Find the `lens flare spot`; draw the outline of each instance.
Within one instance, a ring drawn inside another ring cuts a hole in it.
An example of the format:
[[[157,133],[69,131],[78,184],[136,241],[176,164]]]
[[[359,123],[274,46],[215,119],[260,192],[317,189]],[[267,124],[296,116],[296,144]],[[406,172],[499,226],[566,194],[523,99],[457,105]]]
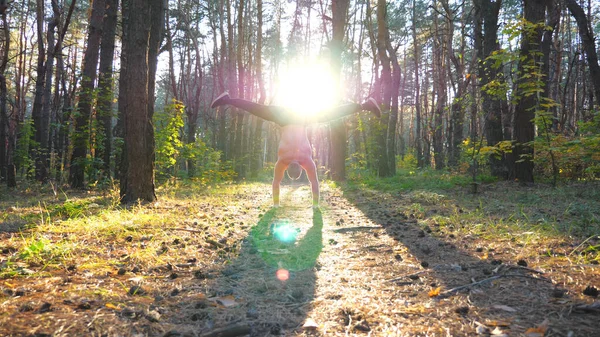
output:
[[[276,273],[276,275],[277,279],[283,282],[283,281],[287,281],[289,278],[289,271],[285,269],[278,269]]]
[[[287,243],[291,243],[295,242],[298,234],[298,230],[291,225],[290,223],[286,222],[282,222],[280,223],[276,223],[272,225],[272,233],[275,239],[279,240],[280,242]]]

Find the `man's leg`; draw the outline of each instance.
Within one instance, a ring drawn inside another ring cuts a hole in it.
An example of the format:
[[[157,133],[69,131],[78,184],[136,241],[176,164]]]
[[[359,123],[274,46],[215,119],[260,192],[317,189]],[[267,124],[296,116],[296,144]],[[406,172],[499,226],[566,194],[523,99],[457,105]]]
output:
[[[248,100],[236,98],[231,98],[227,92],[224,92],[213,101],[210,108],[213,108],[224,105],[230,105],[248,112],[265,120],[274,122],[281,125],[282,119],[285,113],[284,109],[280,107],[260,104]]]
[[[319,188],[319,184],[315,162],[311,159],[309,163],[303,163],[302,167],[303,167],[306,172],[311,185],[313,203],[313,207],[318,207],[319,203],[320,195]]]
[[[376,100],[372,98],[370,98],[362,104],[354,103],[349,103],[340,105],[328,111],[321,112],[316,115],[310,122],[318,123],[322,123],[348,116],[363,110],[370,111],[378,117],[382,114],[378,104]]]
[[[287,166],[280,161],[279,162],[279,159],[275,165],[274,172],[274,176],[272,184],[273,202],[274,207],[278,207],[280,203],[279,194],[280,196],[280,184],[283,178],[285,170],[286,170]]]

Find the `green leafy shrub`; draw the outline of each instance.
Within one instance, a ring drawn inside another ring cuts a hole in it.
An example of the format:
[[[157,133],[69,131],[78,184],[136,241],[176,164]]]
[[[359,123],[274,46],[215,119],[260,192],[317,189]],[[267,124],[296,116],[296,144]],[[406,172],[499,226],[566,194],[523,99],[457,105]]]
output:
[[[171,104],[166,106],[163,111],[158,111],[154,116],[156,147],[156,170],[158,178],[187,177],[204,184],[218,183],[233,180],[237,176],[230,162],[222,161],[220,152],[210,147],[201,138],[197,138],[194,143],[185,143],[183,139],[185,123],[185,106],[180,102],[175,101]],[[179,172],[178,168],[187,168],[188,163],[193,163],[194,171],[183,170]]]

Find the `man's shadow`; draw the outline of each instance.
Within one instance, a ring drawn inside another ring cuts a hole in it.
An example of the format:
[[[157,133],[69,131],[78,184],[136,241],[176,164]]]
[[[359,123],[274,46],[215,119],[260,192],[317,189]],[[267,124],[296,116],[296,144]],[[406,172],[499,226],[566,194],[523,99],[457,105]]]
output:
[[[237,332],[241,327],[248,334],[253,336],[274,335],[287,335],[300,328],[304,322],[315,294],[317,260],[323,248],[322,236],[323,222],[321,211],[312,210],[312,222],[308,222],[306,209],[281,207],[271,209],[264,213],[256,225],[250,229],[249,234],[243,242],[237,258],[220,271],[214,270],[210,274],[220,274],[212,279],[207,285],[211,290],[213,296],[219,298],[233,298],[238,303],[231,307],[222,307],[217,300],[218,306],[201,308],[204,328],[209,332],[229,327]]]
[[[314,267],[323,247],[322,240],[323,218],[320,210],[313,210],[313,216],[312,225],[301,237],[302,230],[298,224],[291,220],[281,216],[286,214],[279,208],[273,208],[263,215],[263,216],[256,226],[251,229],[248,240],[251,245],[251,251],[255,251],[269,267],[283,269],[292,272],[308,270]]]

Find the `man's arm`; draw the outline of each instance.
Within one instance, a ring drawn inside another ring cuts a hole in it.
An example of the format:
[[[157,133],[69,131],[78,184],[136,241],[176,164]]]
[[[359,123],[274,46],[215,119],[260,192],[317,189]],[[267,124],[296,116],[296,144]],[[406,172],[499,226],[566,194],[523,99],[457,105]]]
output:
[[[317,174],[316,169],[316,165],[312,159],[303,166],[306,172],[311,185],[312,194],[313,202],[313,207],[317,207],[319,204],[320,195],[319,188],[319,183]]]
[[[275,207],[279,206],[280,184],[283,178],[287,165],[283,164],[279,159],[275,165],[274,172],[273,184],[272,182],[273,204]]]

